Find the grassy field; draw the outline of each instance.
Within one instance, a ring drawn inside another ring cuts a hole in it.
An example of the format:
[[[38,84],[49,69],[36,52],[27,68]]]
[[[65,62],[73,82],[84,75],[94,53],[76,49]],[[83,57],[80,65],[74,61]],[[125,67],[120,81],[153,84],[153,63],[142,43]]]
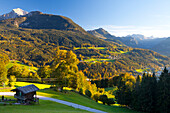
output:
[[[114,90],[112,91],[117,90],[117,87],[115,86],[113,87],[111,87],[105,88],[105,91],[109,91]]]
[[[138,113],[138,112],[131,110],[128,109],[124,107],[116,106],[118,105],[111,106],[105,105],[98,103],[93,100],[81,95],[80,95],[77,93],[70,91],[66,93],[58,92],[55,91],[51,89],[47,89],[49,90],[42,90],[38,92],[38,95],[40,95],[53,98],[59,99],[75,103],[89,107],[104,111],[112,113]]]
[[[99,56],[105,57],[103,58],[89,58],[91,59],[87,58],[86,60],[86,57],[83,61],[92,63],[99,62],[106,62],[104,61],[111,62],[115,62],[115,59],[113,59],[107,58],[111,55],[110,54],[113,55],[113,54],[116,55],[121,54],[125,54],[129,52],[130,51],[124,51],[120,50],[116,52],[112,51],[111,51],[106,47],[76,47],[78,48],[74,48],[74,50],[78,50],[81,49],[79,50],[84,49],[92,49],[103,50],[107,51],[105,50],[109,51],[109,54],[107,54],[105,53],[106,54],[99,53],[100,55]],[[117,46],[113,47],[116,48],[117,48]]]
[[[114,87],[105,88],[105,91],[112,95],[115,95],[116,93],[117,87],[116,86]],[[110,96],[109,98],[111,98]]]
[[[23,64],[19,61],[10,61],[6,66],[7,69],[11,68],[13,65],[18,65],[22,68],[26,68],[31,71],[34,72],[35,72],[39,69],[38,68],[30,66]]]
[[[75,50],[82,49],[96,49],[103,50],[107,50],[107,48],[105,47],[78,47],[76,48],[75,49]]]
[[[61,92],[57,92],[51,89],[44,89],[50,87],[50,85],[34,83],[21,82],[17,82],[14,84],[18,87],[19,86],[23,86],[31,84],[33,84],[40,88],[41,90],[38,91],[37,94],[43,96],[59,99],[75,103],[89,107],[104,111],[112,113],[137,113],[136,111],[130,110],[124,107],[121,107],[116,104],[112,106],[105,105],[98,103],[93,100],[79,94],[73,91]],[[33,112],[40,113],[48,113],[63,112],[61,113],[70,112],[85,112],[80,110],[74,109],[71,107],[70,107],[56,103],[57,102],[46,101],[40,100],[40,105],[31,106],[15,105],[11,105],[13,106],[8,105],[4,107],[3,105],[0,105],[0,109],[2,108],[1,112],[0,113],[11,113],[11,111],[13,111],[12,113],[16,113],[14,112],[21,113],[28,113]],[[111,87],[113,88],[107,88],[104,90],[108,91],[106,92],[109,98],[114,98],[114,95],[112,95],[108,92],[110,91],[112,91],[116,88]]]
[[[60,104],[56,102],[45,100],[40,100],[40,104],[38,105],[8,105],[4,106],[3,104],[0,104],[0,113],[66,113],[70,112],[79,113],[86,113],[89,111],[79,110],[81,109],[76,109],[72,107],[61,104]]]
[[[90,59],[86,59],[83,61],[90,62],[101,62],[105,61],[110,62],[114,62],[116,60],[108,59],[102,59],[98,58],[94,59],[96,58],[92,58]]]
[[[115,52],[111,51],[110,53],[121,54],[128,53],[130,51],[123,51]]]
[[[14,85],[15,87],[12,88],[7,86],[7,87],[3,89],[2,85],[1,87],[0,85],[0,92],[11,92],[9,91],[17,87],[20,87],[33,84],[39,88],[39,89],[43,89],[50,88],[51,85],[45,84],[36,83],[22,82],[15,82]],[[65,87],[62,89],[67,90],[72,90],[72,88]]]
[[[15,85],[16,87],[20,87],[28,85],[33,84],[39,88],[40,89],[50,88],[51,85],[45,84],[36,83],[22,82],[15,82]]]
[[[45,84],[36,83],[22,82],[15,82],[14,85],[16,87],[10,88],[11,87],[6,87],[6,89],[4,88],[5,89],[1,89],[4,87],[0,86],[0,92],[11,92],[9,91],[17,87],[20,87],[28,85],[33,84],[39,88],[40,89],[50,88],[51,85]],[[68,89],[68,88],[67,87],[67,89]]]
[[[147,69],[136,69],[136,72],[142,73],[149,70],[149,68],[145,68]]]

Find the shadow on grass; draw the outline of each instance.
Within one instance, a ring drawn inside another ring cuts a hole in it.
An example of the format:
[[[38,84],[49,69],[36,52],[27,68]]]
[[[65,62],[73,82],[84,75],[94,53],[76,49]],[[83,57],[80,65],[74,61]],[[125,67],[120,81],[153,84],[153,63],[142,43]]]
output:
[[[43,89],[38,91],[38,96],[40,93],[40,95],[49,97],[58,99],[66,101],[71,102],[82,105],[88,107],[104,111],[108,112],[119,113],[139,113],[139,112],[131,110],[126,107],[117,105],[117,104],[111,106],[105,105],[102,104],[94,101],[95,100],[90,99],[87,97],[83,95],[81,95],[77,92],[73,90],[68,90],[60,92],[54,91],[54,89]]]

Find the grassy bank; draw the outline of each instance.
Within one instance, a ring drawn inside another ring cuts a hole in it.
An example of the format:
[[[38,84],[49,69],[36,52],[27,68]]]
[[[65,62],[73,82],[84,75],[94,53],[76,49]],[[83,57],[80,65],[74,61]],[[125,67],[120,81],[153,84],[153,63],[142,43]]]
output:
[[[79,94],[72,91],[68,91],[67,93],[61,92],[57,92],[51,89],[47,89],[49,90],[42,90],[38,92],[38,95],[40,95],[53,98],[59,99],[71,102],[82,105],[93,108],[104,111],[111,113],[138,113],[138,112],[128,109],[124,107],[122,107],[115,105],[111,106],[105,105],[98,103],[93,100]]]

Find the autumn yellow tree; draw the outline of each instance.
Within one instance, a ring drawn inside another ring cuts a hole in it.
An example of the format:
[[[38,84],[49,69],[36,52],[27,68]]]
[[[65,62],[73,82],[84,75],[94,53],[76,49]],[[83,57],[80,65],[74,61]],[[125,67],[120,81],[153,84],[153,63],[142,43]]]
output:
[[[52,75],[50,76],[57,78],[57,84],[61,89],[61,91],[66,84],[69,87],[75,88],[77,87],[76,84],[78,68],[77,65],[79,62],[78,58],[77,58],[76,54],[75,54],[71,51],[61,50],[58,48],[56,52],[56,54],[54,58],[54,61],[51,67],[52,71]]]

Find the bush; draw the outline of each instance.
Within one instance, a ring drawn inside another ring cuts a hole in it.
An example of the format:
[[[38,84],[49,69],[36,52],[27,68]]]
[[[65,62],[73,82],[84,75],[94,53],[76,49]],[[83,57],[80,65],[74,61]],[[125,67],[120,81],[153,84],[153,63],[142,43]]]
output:
[[[16,79],[14,75],[11,75],[9,79],[9,84],[7,84],[11,87],[14,87],[14,82],[16,82]]]
[[[100,95],[99,98],[99,100],[103,102],[104,106],[106,102],[107,103],[108,98],[107,95]]]
[[[104,93],[105,89],[103,88],[98,88],[99,93]]]
[[[79,92],[82,96],[83,94],[83,90],[84,89],[80,88]]]
[[[115,104],[115,100],[113,98],[109,98],[109,100],[108,98],[106,103],[110,106],[111,104]]]
[[[93,99],[97,102],[98,102],[100,94],[99,96],[98,92],[97,94],[94,94]]]
[[[14,83],[13,82],[9,82],[8,86],[10,87],[14,87]]]
[[[86,89],[85,94],[86,95],[91,98],[92,94],[88,89]]]

